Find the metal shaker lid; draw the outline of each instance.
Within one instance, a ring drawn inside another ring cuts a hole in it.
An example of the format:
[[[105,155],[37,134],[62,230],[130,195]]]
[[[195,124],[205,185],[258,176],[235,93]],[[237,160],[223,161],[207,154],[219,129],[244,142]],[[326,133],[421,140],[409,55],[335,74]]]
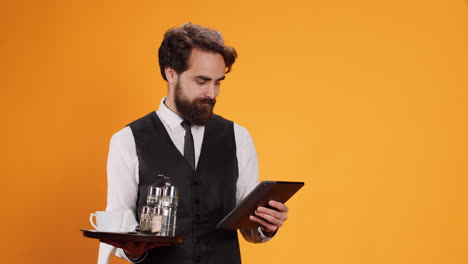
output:
[[[175,186],[169,185],[171,186],[166,186],[164,187],[163,196],[178,197],[179,195],[178,188]]]
[[[154,185],[150,185],[148,188],[148,195],[150,195],[161,196],[163,192],[163,189],[164,188],[160,187]]]

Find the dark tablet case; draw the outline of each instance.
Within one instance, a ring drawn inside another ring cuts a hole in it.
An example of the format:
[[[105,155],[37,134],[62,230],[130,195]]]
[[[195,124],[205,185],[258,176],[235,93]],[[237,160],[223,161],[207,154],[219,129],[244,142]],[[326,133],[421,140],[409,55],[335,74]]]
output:
[[[284,203],[298,191],[304,184],[304,182],[269,181],[262,181],[223,219],[217,224],[217,228],[228,229],[250,229],[258,227],[259,224],[250,220],[249,216],[253,214],[257,207],[262,206],[267,207],[268,201],[273,200]]]

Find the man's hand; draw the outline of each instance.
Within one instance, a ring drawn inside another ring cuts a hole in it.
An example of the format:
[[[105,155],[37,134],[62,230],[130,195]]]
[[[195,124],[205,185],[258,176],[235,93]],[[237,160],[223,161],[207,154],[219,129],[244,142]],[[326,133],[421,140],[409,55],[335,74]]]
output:
[[[114,241],[110,241],[100,240],[100,242],[108,244],[118,248],[122,248],[127,256],[130,260],[135,260],[142,256],[147,250],[157,247],[162,246],[169,246],[172,244],[159,244],[143,242],[134,242]]]
[[[254,214],[256,214],[249,217],[250,220],[256,222],[260,224],[262,229],[267,236],[271,236],[280,226],[282,226],[287,219],[288,207],[282,203],[276,201],[270,200],[268,204],[272,209],[265,207],[258,207]]]

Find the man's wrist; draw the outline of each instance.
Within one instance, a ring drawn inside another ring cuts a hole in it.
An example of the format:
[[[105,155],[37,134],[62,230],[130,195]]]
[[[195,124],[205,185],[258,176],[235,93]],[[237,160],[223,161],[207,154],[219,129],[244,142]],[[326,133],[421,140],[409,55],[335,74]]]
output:
[[[273,235],[278,231],[276,230],[272,232],[266,231],[263,226],[260,226],[261,232],[262,232],[264,236],[269,237],[273,237]]]
[[[258,226],[257,229],[257,231],[264,241],[265,240],[269,240],[275,236],[279,229],[280,228],[275,229],[277,230],[273,232],[268,232],[262,227],[264,226]]]

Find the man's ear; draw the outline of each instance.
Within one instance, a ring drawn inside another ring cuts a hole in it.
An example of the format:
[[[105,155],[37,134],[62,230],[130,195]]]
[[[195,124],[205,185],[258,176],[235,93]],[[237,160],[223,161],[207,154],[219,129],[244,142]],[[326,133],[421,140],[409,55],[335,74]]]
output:
[[[175,83],[177,81],[178,75],[176,71],[170,67],[168,66],[165,67],[165,72],[166,78],[169,84],[170,83]]]

